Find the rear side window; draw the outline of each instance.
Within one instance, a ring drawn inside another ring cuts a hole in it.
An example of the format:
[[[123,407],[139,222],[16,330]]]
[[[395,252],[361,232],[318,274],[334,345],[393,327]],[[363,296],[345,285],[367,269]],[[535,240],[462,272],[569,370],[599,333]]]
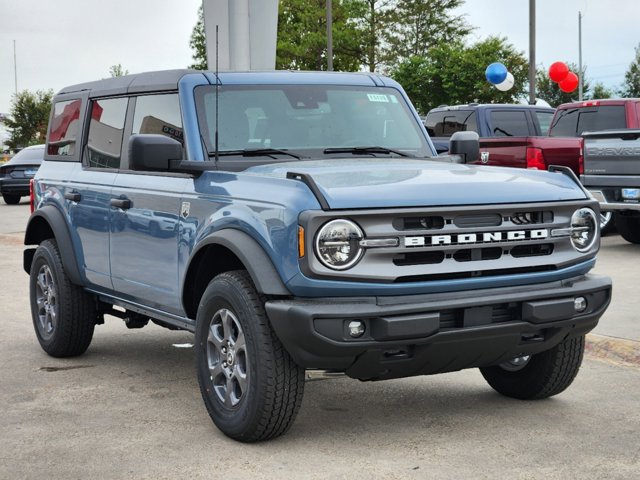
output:
[[[155,95],[141,96],[137,98],[134,117],[132,134],[159,134],[167,136],[183,143],[183,126],[180,111],[179,100],[177,94],[164,94],[160,95]]]
[[[626,128],[626,122],[625,109],[624,105],[601,105],[601,106],[578,108],[571,108],[559,110],[550,131],[550,136],[579,136],[586,131],[597,131],[611,129],[622,129]]]
[[[79,131],[79,120],[81,105],[81,100],[72,100],[56,102],[53,107],[53,115],[50,123],[47,150],[48,155],[63,156],[70,156],[74,154]]]
[[[429,113],[426,118],[425,124],[428,134],[432,137],[450,137],[454,133],[460,131],[473,131],[477,132],[477,119],[475,110],[457,110],[453,111],[445,111]]]
[[[90,167],[101,168],[120,168],[121,150],[128,99],[124,98],[97,100],[91,104],[91,115],[87,148],[87,162]]]
[[[499,137],[504,136],[508,136],[521,137],[530,135],[529,126],[527,120],[526,112],[520,111],[492,111],[490,114],[491,129],[493,136]]]
[[[543,111],[536,111],[535,114],[537,118],[539,124],[540,130],[541,135],[546,136],[548,133],[549,129],[553,116],[553,112]]]

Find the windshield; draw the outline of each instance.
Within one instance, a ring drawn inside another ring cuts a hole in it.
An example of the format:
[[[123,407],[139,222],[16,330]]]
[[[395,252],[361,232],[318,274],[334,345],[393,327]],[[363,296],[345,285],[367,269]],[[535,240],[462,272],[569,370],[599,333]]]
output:
[[[218,154],[227,157],[240,156],[248,151],[278,158],[278,150],[294,153],[304,159],[330,158],[352,147],[382,147],[374,149],[355,149],[351,153],[366,156],[381,156],[399,153],[414,157],[431,157],[431,151],[417,121],[403,98],[397,90],[385,87],[341,86],[330,85],[229,85],[218,87]],[[214,86],[196,88],[196,100],[203,137],[210,155],[215,153],[216,111],[216,90]]]

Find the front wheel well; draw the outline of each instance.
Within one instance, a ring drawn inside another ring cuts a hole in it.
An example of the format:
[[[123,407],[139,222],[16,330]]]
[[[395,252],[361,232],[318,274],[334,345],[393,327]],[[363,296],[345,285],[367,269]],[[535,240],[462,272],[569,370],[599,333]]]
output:
[[[238,257],[229,249],[221,245],[213,244],[199,250],[191,262],[191,266],[185,278],[185,282],[183,288],[183,304],[188,318],[196,318],[198,306],[204,292],[212,279],[216,276],[227,271],[238,270],[246,270],[246,268]]]
[[[39,245],[43,241],[55,237],[53,230],[49,223],[42,217],[34,217],[29,223],[25,235],[24,245]]]

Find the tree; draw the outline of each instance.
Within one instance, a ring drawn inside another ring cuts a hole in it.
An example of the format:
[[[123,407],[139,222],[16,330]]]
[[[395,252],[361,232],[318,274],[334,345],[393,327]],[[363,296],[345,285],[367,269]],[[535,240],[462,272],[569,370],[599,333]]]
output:
[[[358,60],[361,65],[371,72],[379,70],[384,66],[392,63],[393,56],[389,46],[393,22],[394,22],[393,9],[396,0],[358,0],[353,2],[353,12],[360,35],[361,46]]]
[[[606,99],[614,97],[615,95],[614,91],[604,86],[604,83],[599,82],[594,85],[592,93],[590,95],[590,99]]]
[[[281,0],[279,6],[276,69],[309,70],[327,70],[326,0]],[[355,18],[357,13],[362,11],[360,0],[334,0],[332,7],[333,61],[334,69],[340,71],[357,71],[360,66],[362,32],[358,28]]]
[[[424,57],[432,47],[445,43],[450,43],[462,40],[474,29],[466,23],[463,16],[455,15],[451,12],[464,3],[464,0],[397,0],[391,12],[392,23],[392,32],[389,36],[388,46],[393,55],[391,63],[397,63],[415,56]]]
[[[120,77],[129,74],[128,70],[123,69],[122,65],[121,64],[117,64],[110,67],[109,66],[109,71],[110,75],[112,78],[116,77]]]
[[[198,10],[198,19],[196,24],[193,29],[190,39],[189,45],[194,51],[192,57],[195,62],[187,67],[198,70],[208,70],[207,57],[206,42],[203,7],[201,4]]]
[[[546,69],[543,65],[536,73],[536,83],[537,97],[549,103],[552,107],[556,107],[563,103],[567,103],[577,101],[578,97],[578,90],[568,93],[561,91],[557,83],[552,81],[549,77]],[[590,87],[590,83],[586,77],[586,67],[583,67],[582,77],[583,79],[583,98],[589,98]],[[565,62],[568,66],[570,71],[574,72],[578,72],[578,66],[572,63]]]
[[[51,106],[51,102],[53,95],[53,90],[39,90],[34,93],[27,90],[25,90],[13,96],[11,109],[9,118],[5,119],[5,124],[10,131],[10,138],[6,143],[11,149],[22,148],[35,144],[44,143],[46,137],[47,127]]]
[[[394,79],[401,83],[419,112],[425,114],[431,109],[442,104],[461,104],[473,102],[488,103],[512,103],[525,94],[525,88],[527,80],[528,62],[522,52],[518,52],[505,38],[491,37],[466,47],[461,41],[447,42],[433,46],[425,56],[415,56],[402,62],[391,74]],[[486,81],[485,72],[486,66],[495,61],[501,61],[514,76],[515,83],[512,89],[506,92],[500,91]]]
[[[625,97],[640,97],[640,43],[635,49],[635,57],[625,74],[625,80],[623,84],[621,94]]]

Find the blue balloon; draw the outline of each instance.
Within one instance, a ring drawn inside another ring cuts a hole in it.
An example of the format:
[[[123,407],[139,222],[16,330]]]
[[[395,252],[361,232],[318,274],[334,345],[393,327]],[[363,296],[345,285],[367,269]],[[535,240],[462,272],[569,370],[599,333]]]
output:
[[[485,71],[486,79],[491,83],[495,85],[502,83],[506,79],[508,71],[504,64],[498,62],[489,64]]]

